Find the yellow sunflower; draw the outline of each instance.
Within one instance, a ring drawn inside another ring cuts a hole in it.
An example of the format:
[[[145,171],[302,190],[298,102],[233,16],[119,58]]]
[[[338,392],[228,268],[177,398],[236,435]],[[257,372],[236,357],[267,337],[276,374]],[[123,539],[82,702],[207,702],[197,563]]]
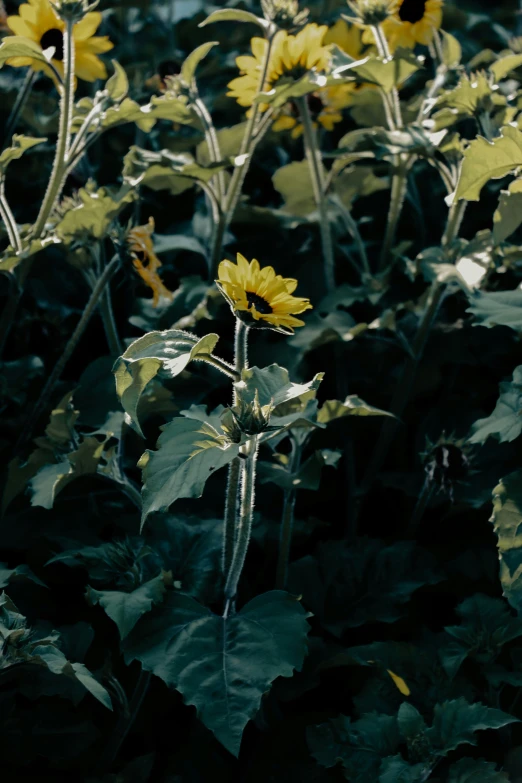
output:
[[[281,78],[299,79],[312,69],[325,72],[329,64],[329,48],[323,45],[323,38],[328,28],[313,23],[307,25],[296,35],[291,35],[285,30],[278,31],[274,37],[263,91],[271,90]],[[259,90],[264,60],[268,44],[266,38],[251,38],[252,55],[243,55],[236,58],[236,63],[242,74],[230,82],[228,96],[236,98],[240,106],[251,107]]]
[[[382,23],[382,28],[388,41],[391,52],[400,47],[413,49],[418,44],[429,45],[433,39],[434,31],[440,28],[442,23],[442,14],[443,0],[399,0],[396,12]]]
[[[236,264],[228,260],[221,261],[218,270],[217,285],[237,315],[252,326],[263,326],[281,331],[293,333],[293,327],[303,326],[305,322],[293,316],[299,314],[312,307],[308,299],[292,296],[297,286],[297,280],[278,276],[271,266],[261,268],[258,261],[254,259],[250,263],[238,252]]]
[[[343,117],[342,110],[351,105],[353,93],[360,89],[361,85],[354,82],[348,82],[343,84],[330,86],[311,94],[307,98],[314,121],[314,125],[320,124],[326,131],[332,131],[336,123],[341,122]],[[322,42],[326,45],[335,44],[354,59],[360,59],[366,46],[363,42],[362,30],[355,25],[348,25],[345,20],[339,19],[326,33]],[[290,130],[292,138],[299,138],[303,132],[303,127],[298,117],[297,109],[291,102],[283,110],[272,126],[274,131]]]
[[[7,25],[14,34],[32,40],[41,46],[43,50],[56,47],[51,63],[63,77],[63,32],[66,24],[56,15],[49,0],[30,0],[19,7],[19,14],[7,17]],[[101,13],[89,12],[81,21],[74,25],[73,34],[75,45],[75,73],[78,78],[90,82],[107,77],[106,67],[97,55],[109,51],[114,46],[107,36],[94,36],[103,19]],[[40,70],[52,77],[52,71],[45,63],[26,57],[11,57],[6,63],[14,67],[29,66],[34,70]]]

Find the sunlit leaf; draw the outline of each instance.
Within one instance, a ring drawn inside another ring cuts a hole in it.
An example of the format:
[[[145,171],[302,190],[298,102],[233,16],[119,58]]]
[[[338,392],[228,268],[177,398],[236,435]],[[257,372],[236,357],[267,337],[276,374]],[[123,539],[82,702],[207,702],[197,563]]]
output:
[[[456,200],[465,199],[469,201],[479,201],[480,193],[485,184],[492,179],[502,178],[522,165],[522,132],[513,126],[505,126],[502,130],[502,135],[490,142],[483,137],[479,137],[470,143],[469,147],[465,150],[461,173],[455,195]]]
[[[489,417],[476,421],[473,427],[473,434],[468,441],[472,443],[484,443],[489,436],[494,436],[501,442],[509,442],[515,440],[522,431],[522,365],[514,370],[512,382],[504,382],[500,384],[500,395],[494,410]]]

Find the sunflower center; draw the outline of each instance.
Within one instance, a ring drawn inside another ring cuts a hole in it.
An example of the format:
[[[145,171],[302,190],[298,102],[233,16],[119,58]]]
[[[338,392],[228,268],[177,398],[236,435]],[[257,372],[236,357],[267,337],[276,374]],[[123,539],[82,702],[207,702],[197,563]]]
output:
[[[249,307],[254,306],[258,313],[265,315],[272,313],[273,309],[269,303],[262,297],[255,293],[247,291],[246,296]]]
[[[403,0],[403,1],[399,10],[399,17],[404,22],[408,22],[413,24],[422,20],[425,13],[426,0]]]
[[[59,61],[63,61],[63,57],[64,53],[63,48],[63,36],[62,31],[56,28],[51,28],[44,33],[40,40],[40,44],[43,50],[53,47],[56,49],[52,58]]]

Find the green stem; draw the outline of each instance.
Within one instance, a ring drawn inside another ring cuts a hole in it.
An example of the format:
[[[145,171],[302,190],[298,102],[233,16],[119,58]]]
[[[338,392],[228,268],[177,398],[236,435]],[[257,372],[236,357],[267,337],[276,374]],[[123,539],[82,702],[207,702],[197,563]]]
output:
[[[219,370],[230,378],[235,382],[241,379],[238,373],[231,364],[214,355],[209,354],[207,355],[201,354],[194,359],[197,361],[202,361],[214,367]]]
[[[16,253],[21,253],[23,248],[16,221],[12,213],[5,195],[5,183],[3,177],[0,177],[0,217],[5,225],[9,241],[11,246]]]
[[[294,488],[285,490],[284,497],[279,549],[277,566],[276,571],[276,589],[286,590],[288,572],[288,568],[294,524],[294,514],[297,491]],[[292,453],[289,466],[289,470],[290,474],[294,474],[298,470],[300,459],[300,450],[292,439]]]
[[[425,345],[432,327],[445,291],[445,285],[436,280],[431,285],[426,309],[404,367],[390,405],[390,412],[395,418],[387,418],[384,422],[372,456],[359,490],[359,497],[363,497],[370,488],[386,457],[394,437],[402,415],[409,401],[410,396],[418,365],[422,357]],[[467,204],[465,200],[453,204],[449,211],[447,224],[442,240],[443,247],[452,243],[457,236]]]
[[[9,145],[13,133],[16,127],[18,120],[30,93],[36,76],[36,72],[29,68],[25,75],[23,83],[21,88],[14,103],[4,129],[2,149]]]
[[[338,196],[334,195],[329,198],[336,206],[346,226],[347,230],[352,237],[357,247],[358,253],[363,266],[364,273],[370,278],[372,275],[371,270],[364,242],[360,233],[357,223],[350,212],[346,207]]]
[[[124,478],[123,481],[119,482],[121,487],[123,491],[127,496],[134,504],[137,508],[141,510],[143,505],[141,493],[128,479]]]
[[[124,349],[118,333],[115,321],[109,283],[100,299],[99,308],[103,323],[106,339],[111,356],[119,356],[123,353]]]
[[[379,267],[382,271],[386,266],[392,249],[394,244],[399,220],[404,204],[407,191],[407,183],[408,165],[401,155],[394,157],[394,171],[392,176],[390,206],[388,214],[385,236],[383,242],[380,258]]]
[[[194,92],[193,103],[194,108],[203,125],[207,145],[210,159],[214,163],[221,161],[221,153],[218,139],[211,115],[202,99],[200,98],[196,88]],[[220,205],[222,205],[225,194],[226,185],[225,184],[224,172],[220,171],[216,176],[217,182],[217,192]]]
[[[63,352],[53,369],[23,429],[16,446],[15,451],[19,451],[31,436],[35,424],[47,406],[56,384],[60,378],[65,367],[76,347],[100,301],[110,280],[117,270],[120,264],[120,259],[117,254],[105,268],[92,291],[89,299],[80,319]]]
[[[75,81],[75,51],[73,33],[74,22],[67,20],[63,36],[64,58],[64,83],[61,88],[60,115],[59,129],[55,156],[51,175],[45,195],[32,233],[34,239],[39,239],[45,230],[46,222],[60,195],[66,177],[68,157],[70,145],[71,125],[73,110],[73,104]]]
[[[115,760],[122,745],[138,714],[151,681],[152,673],[141,669],[128,709],[121,713],[111,736],[98,762],[97,768],[100,773],[107,771]]]
[[[222,558],[223,573],[226,581],[229,574],[236,543],[236,525],[241,467],[241,459],[238,457],[229,465],[225,505]],[[242,370],[248,366],[248,328],[240,319],[236,317],[235,332],[235,373],[240,380]],[[233,404],[237,403],[237,395],[234,389],[233,396]]]
[[[387,40],[381,25],[377,25],[372,28],[379,56],[385,60],[390,60],[392,57]],[[401,128],[403,125],[402,114],[399,95],[397,88],[393,87],[390,94],[393,113],[393,120],[396,128]]]
[[[328,217],[327,200],[325,190],[325,179],[323,163],[317,140],[317,135],[312,120],[306,97],[296,99],[303,126],[303,133],[306,155],[309,164],[315,201],[318,210],[324,267],[324,274],[327,291],[332,292],[335,288],[335,263],[330,222]]]
[[[243,568],[251,536],[255,495],[255,484],[257,453],[257,436],[253,436],[246,445],[244,457],[241,461],[241,497],[235,547],[225,586],[225,597],[226,601],[224,617],[228,616],[231,606],[235,600],[238,585]]]

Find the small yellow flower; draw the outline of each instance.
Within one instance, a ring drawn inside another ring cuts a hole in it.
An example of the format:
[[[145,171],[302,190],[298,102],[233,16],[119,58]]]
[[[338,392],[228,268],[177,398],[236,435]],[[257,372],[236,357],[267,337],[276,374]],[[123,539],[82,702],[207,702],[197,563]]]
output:
[[[382,29],[388,41],[391,52],[400,47],[413,49],[416,44],[429,45],[433,39],[434,31],[440,29],[442,22],[442,14],[443,0],[398,0],[398,7],[393,15],[383,22]],[[369,29],[367,33],[373,38]]]
[[[271,266],[261,268],[258,261],[254,259],[250,263],[238,252],[236,264],[226,259],[219,264],[217,285],[237,315],[251,326],[259,326],[293,334],[293,327],[304,326],[304,321],[293,317],[312,307],[308,299],[292,296],[297,286],[297,280],[278,276]]]
[[[127,240],[135,269],[148,287],[150,287],[153,293],[153,307],[157,307],[161,298],[172,299],[173,295],[171,291],[164,285],[157,271],[162,265],[160,261],[154,252],[152,237],[155,226],[154,219],[150,216],[148,224],[136,227],[130,230]]]
[[[279,30],[274,36],[265,83],[262,87],[263,91],[271,90],[282,78],[299,79],[312,69],[322,72],[328,68],[330,55],[328,47],[323,45],[323,38],[328,28],[314,23],[306,25],[297,35],[291,35],[285,30]],[[243,55],[236,58],[236,63],[242,74],[228,84],[229,89],[228,96],[235,97],[240,106],[251,107],[259,91],[264,59],[269,42],[263,38],[252,38],[251,43],[252,55]]]
[[[63,76],[63,32],[65,28],[65,22],[57,16],[49,0],[30,0],[19,7],[19,14],[7,17],[7,25],[14,34],[32,40],[41,46],[43,50],[55,46],[55,52],[51,62],[58,72]],[[113,45],[107,36],[94,36],[103,19],[100,12],[88,12],[81,21],[74,25],[73,34],[75,45],[75,73],[78,78],[90,82],[107,77],[106,67],[98,55],[112,49]],[[52,71],[45,63],[26,57],[11,57],[6,64],[16,67],[29,66],[34,70],[40,70],[52,77]]]

